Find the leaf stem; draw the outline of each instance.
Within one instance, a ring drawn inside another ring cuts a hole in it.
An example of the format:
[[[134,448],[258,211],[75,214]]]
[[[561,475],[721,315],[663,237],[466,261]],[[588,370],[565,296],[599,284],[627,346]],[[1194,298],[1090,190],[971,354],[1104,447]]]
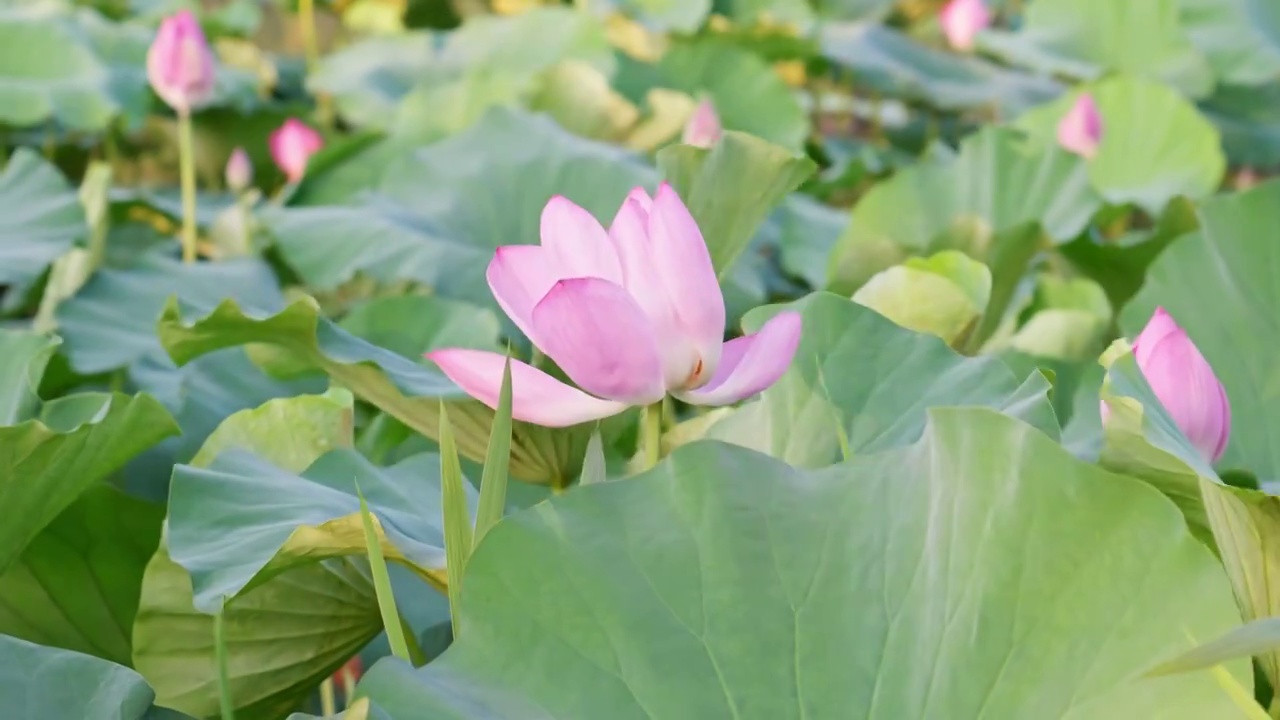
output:
[[[321,714],[324,718],[328,718],[336,714],[336,703],[334,683],[332,677],[328,677],[322,682],[319,689],[320,694]]]
[[[661,457],[661,437],[663,402],[659,401],[643,407],[641,425],[641,443],[644,454],[644,470],[650,469],[657,465]]]
[[[194,147],[192,135],[192,122],[189,110],[178,111],[178,135],[180,170],[182,209],[182,237],[183,263],[195,263],[197,251],[196,216],[196,185]]]
[[[235,720],[234,703],[229,682],[229,665],[226,644],[224,621],[225,603],[214,617],[214,647],[220,696],[220,706],[222,720]]]

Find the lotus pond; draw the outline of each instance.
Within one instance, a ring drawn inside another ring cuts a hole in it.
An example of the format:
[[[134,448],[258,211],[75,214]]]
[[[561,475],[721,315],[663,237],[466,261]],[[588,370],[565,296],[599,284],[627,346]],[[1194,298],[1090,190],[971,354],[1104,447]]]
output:
[[[0,11],[0,717],[28,720],[298,719],[393,720],[1039,720],[1280,718],[1280,405],[1280,179],[1280,7],[1274,0],[6,0]]]

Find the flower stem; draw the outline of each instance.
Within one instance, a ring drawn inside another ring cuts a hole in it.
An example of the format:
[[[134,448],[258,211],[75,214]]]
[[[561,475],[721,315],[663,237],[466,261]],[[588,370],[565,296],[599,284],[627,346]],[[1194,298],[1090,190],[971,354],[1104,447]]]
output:
[[[298,0],[300,31],[304,48],[304,53],[308,72],[313,72],[318,61],[319,55],[316,37],[314,14],[314,0]]]
[[[324,679],[320,686],[320,691],[321,713],[323,718],[329,718],[336,713],[336,703],[334,683],[332,677]]]
[[[647,470],[656,466],[661,456],[660,448],[661,438],[663,403],[660,401],[646,406],[642,409],[641,442],[644,454],[644,462],[643,469]]]
[[[194,263],[197,255],[196,211],[196,187],[194,145],[192,137],[192,123],[189,111],[179,111],[178,116],[178,133],[181,191],[183,213],[182,226],[183,263]]]

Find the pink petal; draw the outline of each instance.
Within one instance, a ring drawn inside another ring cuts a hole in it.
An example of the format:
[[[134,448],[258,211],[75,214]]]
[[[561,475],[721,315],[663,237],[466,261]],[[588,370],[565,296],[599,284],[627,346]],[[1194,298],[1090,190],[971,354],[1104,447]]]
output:
[[[1156,396],[1182,432],[1206,458],[1216,461],[1225,449],[1229,438],[1231,421],[1230,406],[1224,389],[1206,360],[1187,335],[1163,309],[1158,309],[1134,343],[1135,359]]]
[[[269,137],[269,148],[274,161],[285,174],[289,182],[299,182],[305,173],[310,156],[321,149],[323,145],[323,139],[318,132],[295,118],[289,118],[275,131]]]
[[[707,384],[701,388],[678,394],[679,398],[693,404],[706,405],[721,405],[730,404],[759,393],[773,384],[785,373],[792,361],[800,341],[802,326],[801,314],[786,310],[771,318],[757,333],[732,340],[725,344],[719,368]]]
[[[971,50],[978,33],[990,24],[991,16],[982,0],[951,0],[940,13],[939,20],[942,29],[951,47],[961,51]]]
[[[666,388],[683,389],[698,367],[700,357],[680,324],[660,273],[653,263],[653,257],[648,236],[648,213],[634,191],[617,214],[610,231],[622,265],[624,287],[644,312],[652,328],[662,355]],[[652,203],[642,189],[637,188],[647,202]]]
[[[189,10],[182,10],[163,20],[147,53],[146,64],[148,80],[158,96],[175,111],[187,112],[204,104],[211,98],[214,90],[216,65],[207,41],[197,20]]]
[[[1083,93],[1076,100],[1072,107],[1060,121],[1057,127],[1057,136],[1059,144],[1065,149],[1089,159],[1095,156],[1103,135],[1103,122],[1095,101],[1089,93]]]
[[[620,285],[597,278],[572,278],[558,281],[533,310],[532,319],[539,346],[578,385],[592,394],[634,405],[656,402],[665,395],[662,363],[656,338],[643,311]]]
[[[559,278],[553,271],[545,248],[532,245],[514,245],[498,247],[486,271],[487,281],[495,298],[504,311],[527,337],[538,346],[538,342],[533,331],[532,310]]]
[[[698,104],[683,130],[682,143],[704,148],[710,148],[719,140],[723,133],[721,121],[711,101],[704,99]]]
[[[618,257],[607,233],[596,218],[584,209],[562,196],[554,196],[546,205],[541,216],[540,231],[542,246],[548,252],[551,263],[560,277],[595,277],[617,283],[623,282]]]
[[[514,419],[547,427],[565,427],[614,415],[626,409],[628,404],[598,399],[559,381],[546,373],[523,362],[512,360],[512,410]],[[469,395],[495,410],[499,400],[506,359],[505,355],[477,350],[453,348],[429,352],[425,356],[436,364],[445,375]]]
[[[651,261],[665,290],[680,329],[692,347],[698,359],[682,387],[693,388],[702,385],[715,371],[720,359],[726,320],[724,301],[707,246],[695,221],[675,191],[664,182],[656,194],[649,217],[648,234]]]

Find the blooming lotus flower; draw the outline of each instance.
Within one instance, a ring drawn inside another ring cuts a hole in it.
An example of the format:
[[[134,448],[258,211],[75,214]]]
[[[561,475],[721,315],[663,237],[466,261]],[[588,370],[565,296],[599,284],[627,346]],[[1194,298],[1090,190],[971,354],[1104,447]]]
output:
[[[212,97],[215,79],[215,62],[211,51],[198,22],[189,10],[183,10],[163,20],[155,38],[147,52],[146,64],[148,80],[158,96],[176,112],[186,113],[204,104]]]
[[[225,178],[227,186],[235,192],[241,192],[249,186],[253,177],[253,167],[250,159],[242,147],[238,147],[232,152],[225,169]]]
[[[1057,127],[1057,136],[1059,144],[1065,149],[1089,159],[1095,156],[1103,134],[1103,122],[1095,101],[1089,93],[1081,93],[1067,113],[1060,121]]]
[[[1132,349],[1136,363],[1159,400],[1179,428],[1204,457],[1215,463],[1222,455],[1229,441],[1231,419],[1230,405],[1225,390],[1208,363],[1186,333],[1163,308],[1158,308],[1135,340]],[[1110,411],[1103,402],[1102,413],[1104,423]]]
[[[269,137],[269,148],[274,161],[285,174],[289,182],[297,182],[304,176],[309,157],[323,147],[323,139],[319,133],[295,118],[289,118]]]
[[[499,247],[487,269],[487,280],[496,300],[513,322],[578,385],[577,389],[528,364],[511,360],[513,418],[549,427],[562,427],[611,416],[633,406],[654,404],[670,393],[691,404],[727,405],[760,392],[778,380],[790,364],[799,343],[802,322],[798,312],[781,312],[754,334],[724,342],[725,307],[709,252],[695,221],[675,191],[664,183],[652,199],[643,188],[636,188],[627,197],[607,232],[591,214],[562,196],[550,199],[541,216],[541,246],[519,245]],[[426,356],[467,393],[492,408],[497,406],[507,358],[503,354],[467,349],[441,349]]]
[[[992,17],[982,0],[950,0],[938,16],[943,32],[952,48],[961,51],[972,50],[976,36],[982,30],[989,26]]]
[[[704,148],[709,148],[717,142],[723,133],[723,128],[719,116],[710,100],[701,100],[683,130],[682,143]]]

